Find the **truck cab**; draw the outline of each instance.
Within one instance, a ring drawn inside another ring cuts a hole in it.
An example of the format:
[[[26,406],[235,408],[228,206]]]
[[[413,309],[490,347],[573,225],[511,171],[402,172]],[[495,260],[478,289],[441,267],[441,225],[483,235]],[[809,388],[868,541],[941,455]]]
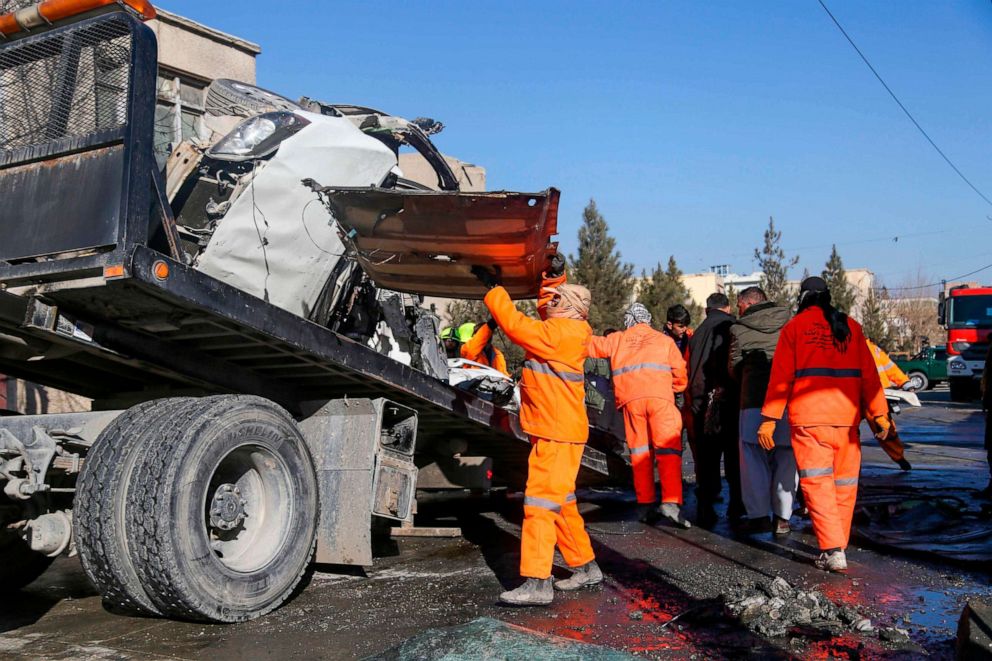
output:
[[[939,307],[939,321],[947,328],[948,378],[952,401],[972,401],[978,396],[979,386],[985,367],[985,362],[992,330],[992,287],[974,287],[962,285],[950,289],[942,295]]]

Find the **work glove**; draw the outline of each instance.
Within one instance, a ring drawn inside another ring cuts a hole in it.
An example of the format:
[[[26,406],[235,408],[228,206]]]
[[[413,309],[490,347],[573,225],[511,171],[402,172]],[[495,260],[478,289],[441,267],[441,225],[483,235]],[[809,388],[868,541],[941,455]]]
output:
[[[564,256],[560,252],[556,252],[548,259],[548,265],[545,271],[545,276],[550,279],[561,277],[565,271],[566,261]]]
[[[488,290],[501,285],[501,279],[499,273],[499,267],[493,267],[492,271],[480,265],[475,265],[471,267],[471,272]]]
[[[777,421],[773,419],[766,419],[759,425],[757,436],[759,444],[762,448],[769,451],[773,450],[775,446],[774,435]]]
[[[498,325],[494,318],[490,317],[486,322],[486,325],[491,329],[489,330],[494,331],[497,329]]]
[[[915,392],[916,389],[912,386],[913,382],[911,379],[910,381],[908,381],[902,386],[902,390],[911,392]]]
[[[884,441],[889,435],[892,424],[888,416],[878,416],[873,419],[877,430],[874,435],[877,440]]]

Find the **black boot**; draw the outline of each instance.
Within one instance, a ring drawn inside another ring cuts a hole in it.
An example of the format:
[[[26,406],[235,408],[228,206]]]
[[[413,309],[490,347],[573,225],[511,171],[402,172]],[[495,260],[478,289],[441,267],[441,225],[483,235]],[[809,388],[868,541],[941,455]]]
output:
[[[517,606],[542,606],[552,604],[554,593],[551,577],[545,579],[527,578],[523,584],[514,590],[505,592],[500,595],[499,601],[505,604]]]
[[[909,461],[902,457],[897,463],[902,471],[909,471],[913,468]]]
[[[654,503],[648,504],[638,504],[637,508],[638,520],[641,522],[649,525],[655,523],[658,519],[658,515]]]

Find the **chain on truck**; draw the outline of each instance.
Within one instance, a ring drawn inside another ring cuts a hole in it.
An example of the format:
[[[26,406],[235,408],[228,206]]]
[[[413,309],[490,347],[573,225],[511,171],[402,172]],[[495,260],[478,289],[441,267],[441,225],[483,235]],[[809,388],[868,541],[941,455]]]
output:
[[[559,193],[460,192],[450,168],[425,136],[434,129],[366,108],[292,101],[228,80],[213,91],[213,137],[175,146],[165,173],[156,165],[152,147],[157,59],[154,33],[144,24],[155,12],[145,0],[48,0],[0,18],[0,373],[92,398],[92,412],[0,417],[0,591],[15,591],[39,576],[59,554],[76,555],[107,604],[135,613],[230,623],[256,617],[278,607],[300,586],[313,562],[371,566],[373,532],[381,525],[412,525],[418,494],[432,488],[488,488],[492,482],[522,486],[529,447],[513,412],[449,382],[435,316],[416,304],[423,293],[480,298],[470,265],[500,266],[513,296],[532,296],[552,244]],[[396,163],[400,144],[419,150],[438,173],[439,191],[405,180]],[[622,473],[625,465],[616,455],[595,449],[595,433],[579,477],[587,482]]]
[[[971,287],[967,285],[954,286],[940,294],[938,320],[947,330],[947,369],[951,400],[959,402],[970,401],[978,397],[992,330],[992,287]]]

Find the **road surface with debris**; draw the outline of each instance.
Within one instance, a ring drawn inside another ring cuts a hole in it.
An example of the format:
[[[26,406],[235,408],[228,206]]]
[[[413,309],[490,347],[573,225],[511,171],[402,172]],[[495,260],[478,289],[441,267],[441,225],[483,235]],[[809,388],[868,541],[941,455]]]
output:
[[[988,474],[981,445],[983,418],[975,406],[949,404],[946,392],[925,393],[925,407],[907,411],[897,418],[914,471],[901,473],[871,440],[866,442],[862,486],[873,505],[858,517],[863,531],[849,552],[850,572],[845,576],[824,574],[809,565],[817,550],[807,520],[785,541],[767,534],[736,539],[723,523],[713,530],[648,527],[635,522],[629,509],[633,494],[615,491],[580,491],[583,510],[607,581],[602,588],[558,596],[548,609],[509,609],[495,604],[496,594],[517,584],[520,500],[512,494],[504,499],[444,496],[420,503],[419,525],[461,526],[463,538],[381,540],[373,569],[341,574],[320,566],[303,592],[279,611],[247,624],[221,626],[132,617],[106,612],[75,559],[63,559],[19,596],[5,600],[0,617],[0,655],[10,659],[165,659],[328,658],[414,658],[425,654],[417,637],[432,629],[465,626],[431,633],[425,638],[435,645],[476,643],[498,654],[506,644],[506,658],[534,657],[533,649],[564,650],[558,637],[600,645],[598,658],[625,658],[627,654],[657,658],[729,658],[738,656],[825,658],[916,656],[925,650],[933,658],[951,658],[958,615],[968,599],[989,594],[992,579],[981,563],[949,559],[929,548],[900,548],[898,538],[885,537],[886,512],[898,514],[884,494],[916,494],[917,500],[981,509],[969,491],[985,486]],[[786,636],[761,636],[732,615],[743,609],[726,607],[724,599],[740,599],[781,577],[804,598],[813,592],[859,616],[858,631],[811,625],[790,626]],[[515,646],[533,634],[526,652]],[[692,515],[691,485],[686,511]]]

